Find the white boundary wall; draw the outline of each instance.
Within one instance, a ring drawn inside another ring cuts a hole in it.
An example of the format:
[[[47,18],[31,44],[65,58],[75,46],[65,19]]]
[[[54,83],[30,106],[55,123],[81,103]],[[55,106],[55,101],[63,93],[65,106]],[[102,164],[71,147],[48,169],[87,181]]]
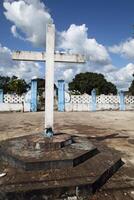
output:
[[[11,103],[0,103],[0,112],[6,112],[10,111],[8,112],[14,111],[23,112],[23,109],[25,113],[26,112],[30,112],[30,104],[28,103],[24,103],[24,109],[23,106],[22,104],[15,103],[17,104]]]
[[[134,96],[125,96],[125,104],[126,110],[134,110]]]
[[[72,95],[69,97],[66,93],[65,98],[65,111],[88,111],[92,110],[92,106],[91,101],[92,103],[92,97],[86,94],[82,95]]]
[[[0,112],[6,112],[10,111],[9,112],[13,111],[24,112],[22,111],[26,112],[30,112],[31,104],[31,91],[28,91],[27,93],[20,96],[16,94],[5,94],[3,99],[3,103],[0,103]]]
[[[119,95],[102,95],[96,96],[96,102],[93,102],[92,100],[92,96],[87,94],[81,95],[69,95],[69,93],[65,93],[65,111],[69,112],[70,111],[93,111],[93,107],[95,106],[97,111],[106,110],[119,110],[120,108],[120,99]],[[125,110],[134,110],[134,96],[125,96],[124,100]]]

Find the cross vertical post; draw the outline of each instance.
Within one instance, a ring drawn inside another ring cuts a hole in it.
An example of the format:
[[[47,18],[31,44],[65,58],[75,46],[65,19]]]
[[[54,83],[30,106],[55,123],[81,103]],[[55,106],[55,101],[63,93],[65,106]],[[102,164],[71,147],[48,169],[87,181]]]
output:
[[[46,41],[46,68],[45,85],[45,134],[51,136],[53,135],[53,131],[54,107],[54,57],[55,39],[55,25],[53,24],[48,24],[47,28]]]

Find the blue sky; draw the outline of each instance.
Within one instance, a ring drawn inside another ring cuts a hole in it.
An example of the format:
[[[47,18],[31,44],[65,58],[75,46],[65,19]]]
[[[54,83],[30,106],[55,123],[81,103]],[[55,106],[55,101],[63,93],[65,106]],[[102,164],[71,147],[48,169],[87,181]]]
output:
[[[43,40],[43,33],[45,39],[45,24],[52,20],[55,24],[60,36],[59,43],[57,48],[63,48],[65,51],[69,49],[73,52],[81,53],[86,52],[87,56],[87,63],[85,67],[77,66],[73,70],[73,66],[59,65],[56,71],[56,80],[59,78],[63,78],[68,82],[79,72],[91,71],[103,73],[109,81],[113,82],[121,89],[127,89],[132,80],[132,75],[134,72],[134,63],[133,65],[134,57],[134,41],[132,37],[134,32],[133,26],[134,22],[134,0],[42,0],[44,1],[38,0],[4,0],[0,2],[0,23],[1,27],[0,32],[0,51],[2,52],[0,58],[0,73],[3,74],[12,75],[18,69],[18,76],[28,79],[32,76],[41,75],[43,73],[43,66],[39,63],[15,63],[11,61],[11,50],[43,50],[42,46]],[[32,64],[37,69],[33,70]],[[6,62],[8,58],[10,62]],[[32,73],[28,77],[28,73]]]
[[[134,32],[133,26],[134,24],[134,1],[132,0],[83,0],[47,0],[43,1],[50,11],[56,25],[56,28],[60,31],[67,29],[70,25],[74,23],[78,25],[85,24],[89,27],[88,33],[90,34],[90,37],[94,37],[101,43],[108,46],[118,43],[125,40],[130,37],[131,37]],[[1,29],[0,34],[1,42],[3,42],[11,48],[17,47],[19,41],[15,40],[15,44],[13,44],[14,40],[10,31],[11,22],[6,19],[3,12],[4,10],[3,5],[3,1],[0,1],[0,17]],[[23,43],[19,45],[28,45]]]
[[[50,12],[51,12],[57,27],[59,30],[63,30],[70,26],[70,24],[74,23],[78,25],[85,23],[89,28],[89,33],[91,37],[95,37],[100,43],[104,43],[106,45],[111,45],[132,36],[132,26],[134,23],[134,11],[133,13],[134,5],[134,1],[132,0],[72,0],[46,0],[46,4],[50,10]]]

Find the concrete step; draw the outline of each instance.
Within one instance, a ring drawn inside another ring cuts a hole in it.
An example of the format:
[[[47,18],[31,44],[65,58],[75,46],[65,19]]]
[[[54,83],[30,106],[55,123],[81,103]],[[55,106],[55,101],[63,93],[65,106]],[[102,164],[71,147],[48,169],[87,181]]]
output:
[[[99,152],[95,146],[88,140],[75,138],[76,139],[72,139],[72,137],[64,134],[59,135],[55,135],[52,139],[45,138],[40,134],[38,135],[32,135],[26,136],[11,140],[1,143],[0,154],[2,159],[9,162],[9,164],[10,164],[16,167],[19,167],[25,170],[30,171],[54,169],[71,168],[76,166],[84,162]],[[38,146],[38,148],[35,147]]]
[[[117,154],[117,152],[112,151],[106,151],[100,153],[93,157],[80,164],[75,167],[62,169],[43,170],[37,171],[26,171],[14,168],[10,166],[7,166],[7,171],[8,171],[7,175],[0,179],[0,191],[9,192],[13,193],[17,191],[18,192],[34,191],[38,190],[49,191],[49,193],[59,192],[59,195],[68,192],[76,193],[76,190],[81,196],[84,192],[84,195],[93,193],[101,187],[123,164],[122,160]]]

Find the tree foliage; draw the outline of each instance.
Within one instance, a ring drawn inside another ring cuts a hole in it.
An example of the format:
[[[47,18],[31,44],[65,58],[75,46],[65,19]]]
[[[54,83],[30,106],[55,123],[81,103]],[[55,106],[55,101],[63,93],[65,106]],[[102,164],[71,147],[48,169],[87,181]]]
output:
[[[3,89],[4,93],[8,93],[8,84],[10,80],[10,77],[6,76],[0,76],[0,89]]]
[[[19,79],[18,77],[14,76],[11,77],[11,78],[7,76],[6,77],[4,76],[0,76],[0,89],[3,89],[4,93],[15,93],[19,95],[20,95],[26,92],[29,87],[29,86],[24,79]]]
[[[109,82],[105,79],[104,75],[90,72],[85,72],[87,73],[81,73],[76,75],[74,79],[69,84],[69,90],[72,91],[77,91],[81,93],[81,94],[88,93],[86,94],[91,94],[91,91],[94,89],[96,89],[98,95],[101,94],[117,94],[117,90],[115,85],[113,83]]]
[[[134,80],[133,80],[129,89],[129,91],[133,96],[134,94]],[[133,76],[134,78],[134,73]]]

